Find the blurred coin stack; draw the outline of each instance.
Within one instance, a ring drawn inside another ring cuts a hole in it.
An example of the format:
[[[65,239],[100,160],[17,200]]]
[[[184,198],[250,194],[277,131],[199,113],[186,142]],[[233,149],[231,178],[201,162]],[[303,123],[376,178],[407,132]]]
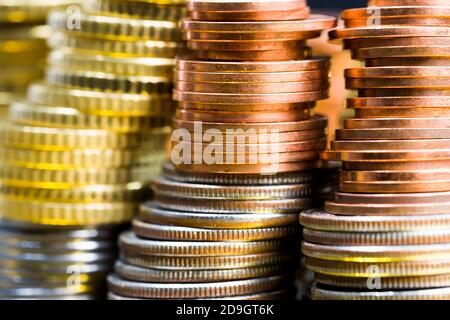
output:
[[[173,122],[171,162],[165,165],[163,176],[153,183],[154,200],[142,206],[140,216],[133,221],[133,230],[120,236],[121,259],[116,266],[116,273],[109,277],[110,299],[159,299],[164,298],[187,299],[274,299],[293,297],[293,277],[298,261],[298,212],[321,203],[330,191],[333,169],[320,168],[319,154],[326,146],[326,117],[311,113],[316,101],[327,97],[329,60],[325,58],[311,58],[306,40],[320,36],[322,30],[335,27],[336,18],[311,14],[304,0],[263,1],[221,1],[201,0],[188,2],[190,17],[182,21],[183,34],[191,53],[176,60],[174,98],[179,102]]]
[[[53,31],[49,40],[52,51],[49,56],[45,79],[29,86],[26,100],[11,103],[9,121],[0,128],[0,157],[2,164],[0,171],[0,215],[4,220],[2,228],[12,238],[0,246],[0,277],[10,279],[0,290],[0,296],[8,298],[31,298],[48,297],[55,298],[98,297],[115,257],[115,245],[118,226],[130,221],[138,210],[139,204],[149,196],[149,183],[160,171],[166,156],[167,141],[174,104],[171,99],[174,58],[177,50],[183,47],[177,20],[186,12],[183,5],[146,1],[89,0],[83,2],[84,8],[71,7],[68,11],[55,11],[50,14],[48,22]]]
[[[346,49],[352,50],[353,58],[365,61],[365,67],[345,71],[347,88],[357,90],[358,96],[348,100],[348,107],[355,109],[356,117],[345,120],[343,129],[337,130],[336,139],[324,155],[326,159],[343,161],[338,190],[333,201],[326,202],[324,211],[310,211],[302,214],[300,220],[304,227],[303,253],[307,256],[306,265],[315,272],[317,283],[312,293],[314,299],[450,299],[450,130],[450,8],[447,1],[423,0],[371,0],[368,8],[345,10],[342,15],[346,28],[330,31],[331,40],[342,40]]]
[[[45,24],[48,11],[54,9],[60,9],[73,4],[80,3],[80,0],[44,0],[40,1],[22,0],[0,0],[0,67],[2,74],[0,81],[0,117],[6,117],[8,104],[15,99],[24,95],[27,87],[33,81],[42,78],[44,71],[45,59],[47,55],[48,51],[46,40],[49,34],[49,29]]]

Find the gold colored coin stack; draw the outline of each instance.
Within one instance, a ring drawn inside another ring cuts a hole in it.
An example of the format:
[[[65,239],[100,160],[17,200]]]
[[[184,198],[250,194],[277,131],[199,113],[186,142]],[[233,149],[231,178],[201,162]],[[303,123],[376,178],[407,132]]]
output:
[[[61,8],[81,2],[78,0],[45,0],[41,1],[21,0],[0,0],[0,69],[2,75],[0,79],[0,116],[4,118],[7,113],[7,108],[12,100],[24,96],[27,86],[33,81],[42,78],[44,72],[45,58],[48,52],[46,40],[49,34],[49,29],[45,24],[47,14],[49,10]]]
[[[343,40],[345,47],[351,50],[354,58],[365,61],[365,67],[349,69],[345,72],[347,87],[358,91],[358,97],[349,99],[348,107],[356,110],[356,117],[344,121],[344,129],[337,130],[336,139],[324,155],[325,159],[342,160],[343,170],[340,174],[339,188],[334,201],[327,202],[324,211],[313,210],[302,214],[300,220],[304,228],[303,253],[307,256],[306,265],[315,272],[317,283],[312,292],[314,299],[354,299],[391,300],[414,299],[450,299],[450,235],[449,231],[450,197],[450,133],[448,126],[450,119],[450,8],[447,1],[433,0],[370,0],[368,8],[345,10],[342,15],[346,28],[330,31],[331,40]]]
[[[17,241],[6,244],[0,250],[0,275],[9,277],[15,264],[22,266],[15,274],[17,281],[10,281],[0,291],[0,295],[9,298],[37,298],[41,296],[56,298],[97,297],[114,260],[116,226],[129,222],[138,210],[139,204],[149,196],[149,182],[158,175],[165,160],[170,120],[174,110],[171,96],[174,59],[177,50],[183,48],[177,20],[186,12],[183,5],[148,1],[87,0],[83,2],[84,8],[71,7],[69,11],[54,11],[49,16],[48,23],[52,30],[49,42],[53,50],[49,56],[45,79],[30,86],[25,100],[11,103],[9,122],[0,127],[0,157],[2,164],[0,171],[0,215],[4,221],[4,230],[17,236]],[[26,241],[35,241],[37,248],[27,250]],[[68,289],[67,281],[79,284]],[[29,274],[36,270],[36,278]]]
[[[326,117],[310,114],[316,100],[327,98],[329,62],[327,58],[310,58],[306,40],[320,36],[322,30],[335,27],[336,18],[310,14],[305,0],[261,1],[225,1],[197,0],[188,2],[189,18],[183,20],[182,27],[190,54],[176,60],[174,97],[179,103],[173,122],[171,162],[165,165],[163,176],[153,183],[154,200],[143,205],[140,216],[133,221],[133,230],[122,234],[119,241],[121,260],[116,264],[115,273],[109,277],[110,299],[275,299],[293,297],[293,277],[298,261],[298,213],[304,209],[321,204],[329,192],[333,169],[320,168],[319,154],[326,146]],[[267,149],[278,161],[265,161],[257,156],[260,149]],[[234,144],[220,139],[231,131]],[[271,131],[277,131],[277,140],[271,140]],[[265,132],[269,133],[268,140],[261,139]]]

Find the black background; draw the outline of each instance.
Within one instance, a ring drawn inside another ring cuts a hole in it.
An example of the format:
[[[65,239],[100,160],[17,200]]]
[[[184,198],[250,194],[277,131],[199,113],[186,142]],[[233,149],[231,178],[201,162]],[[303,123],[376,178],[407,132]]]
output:
[[[308,5],[313,8],[335,9],[338,8],[338,9],[353,8],[366,7],[368,1],[366,0],[309,0]]]

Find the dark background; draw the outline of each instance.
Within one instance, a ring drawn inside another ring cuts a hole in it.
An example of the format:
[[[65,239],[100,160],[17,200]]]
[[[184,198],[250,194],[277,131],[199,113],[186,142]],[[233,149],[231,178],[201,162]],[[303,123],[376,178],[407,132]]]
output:
[[[337,9],[336,8],[340,9],[351,8],[367,7],[367,0],[309,0],[308,5],[312,8]]]

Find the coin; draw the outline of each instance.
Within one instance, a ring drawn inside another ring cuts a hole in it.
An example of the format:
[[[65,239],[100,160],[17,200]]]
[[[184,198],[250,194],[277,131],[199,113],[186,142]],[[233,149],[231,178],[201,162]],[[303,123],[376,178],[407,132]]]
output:
[[[374,204],[376,205],[368,204],[356,204],[340,203],[329,201],[325,202],[325,210],[328,212],[343,215],[376,215],[381,216],[396,215],[427,215],[442,214],[447,213],[449,204],[448,202],[443,202],[435,204],[430,202],[418,203],[405,203],[393,205],[389,204]]]
[[[413,215],[390,215],[382,216],[360,215],[336,215],[320,210],[309,210],[300,213],[300,222],[304,227],[316,230],[343,232],[367,233],[376,232],[382,233],[385,232],[408,232],[421,231],[425,232],[430,231],[435,231],[448,229],[450,225],[450,215],[446,213],[439,214]],[[371,197],[371,194],[365,195],[353,195],[369,198],[373,201],[378,198],[383,198],[393,195],[385,194],[377,194]],[[402,201],[402,195],[396,194],[402,202],[407,203],[409,197]],[[418,200],[411,201],[412,204],[422,201],[419,196]],[[347,203],[351,203],[349,200]]]
[[[408,261],[412,261],[441,260],[445,261],[448,257],[448,244],[413,245],[405,246],[400,245],[396,246],[338,246],[313,244],[306,242],[302,242],[302,252],[309,257],[333,261],[368,263],[382,263]]]
[[[401,291],[361,292],[342,292],[324,289],[321,288],[317,287],[313,287],[313,292],[312,297],[316,300],[447,300],[449,295],[449,288],[444,288],[421,290]]]
[[[438,287],[444,287],[448,286],[448,275],[444,274],[444,275],[419,276],[413,277],[385,277],[380,283],[381,289],[385,290],[394,289],[400,286],[405,289],[416,289]],[[359,278],[332,276],[316,273],[315,278],[318,283],[329,286],[336,286],[346,288],[367,289],[367,278]]]
[[[309,16],[309,18],[304,20],[261,22],[221,22],[199,21],[185,19],[182,23],[182,28],[185,30],[194,31],[203,31],[234,32],[259,32],[266,31],[281,32],[304,31],[330,29],[336,26],[336,18],[324,15],[313,15],[315,14]]]
[[[207,12],[212,11],[225,11],[238,12],[242,11],[245,12],[249,11],[251,12],[280,10],[280,8],[284,10],[293,10],[305,7],[307,2],[304,0],[283,0],[271,2],[264,2],[242,1],[231,2],[225,1],[213,1],[203,0],[201,1],[189,1],[187,5],[189,11],[203,11]]]
[[[284,270],[283,266],[278,265],[239,269],[219,270],[185,270],[162,270],[138,267],[124,263],[119,260],[115,266],[115,271],[121,277],[128,280],[143,282],[158,282],[163,281],[167,283],[191,283],[224,281],[237,280],[241,280],[269,276],[278,274]]]
[[[173,225],[189,227],[198,227],[216,229],[240,229],[275,227],[284,226],[295,223],[297,216],[296,214],[280,213],[274,213],[268,214],[259,212],[247,213],[230,213],[226,215],[219,213],[187,212],[167,210],[167,209],[158,208],[154,202],[150,202],[142,205],[139,217],[145,222],[162,224],[165,225],[169,224]]]
[[[448,242],[449,230],[423,231],[404,232],[374,233],[353,233],[322,231],[303,229],[303,236],[306,241],[331,245],[337,245],[348,246],[359,245],[363,246],[368,245],[412,245],[433,244],[444,243]]]
[[[178,58],[176,61],[176,69],[181,70],[195,72],[237,72],[235,73],[258,72],[285,72],[306,71],[322,69],[328,69],[330,65],[329,58],[313,58],[304,60],[286,61],[280,61],[258,62],[254,61],[236,62],[222,62],[182,59]]]
[[[115,275],[110,275],[108,278],[109,289],[113,292],[127,296],[135,297],[154,298],[184,298],[219,297],[240,295],[268,291],[280,288],[286,280],[283,276],[276,276],[256,279],[198,284],[171,284],[145,283],[123,280]]]
[[[133,231],[137,236],[150,239],[171,240],[176,241],[178,240],[191,239],[191,241],[249,241],[285,238],[296,235],[298,231],[297,227],[292,226],[288,227],[263,228],[245,229],[211,229],[187,227],[169,226],[149,223],[134,219],[133,224]]]
[[[297,20],[302,20],[307,18],[310,14],[310,9],[307,7],[301,7],[294,9],[289,9],[282,7],[277,7],[270,11],[251,9],[255,11],[246,10],[246,11],[223,11],[223,7],[215,11],[190,10],[190,15],[193,20],[214,21],[267,21],[269,20],[274,21]],[[223,2],[227,4],[229,2]]]

